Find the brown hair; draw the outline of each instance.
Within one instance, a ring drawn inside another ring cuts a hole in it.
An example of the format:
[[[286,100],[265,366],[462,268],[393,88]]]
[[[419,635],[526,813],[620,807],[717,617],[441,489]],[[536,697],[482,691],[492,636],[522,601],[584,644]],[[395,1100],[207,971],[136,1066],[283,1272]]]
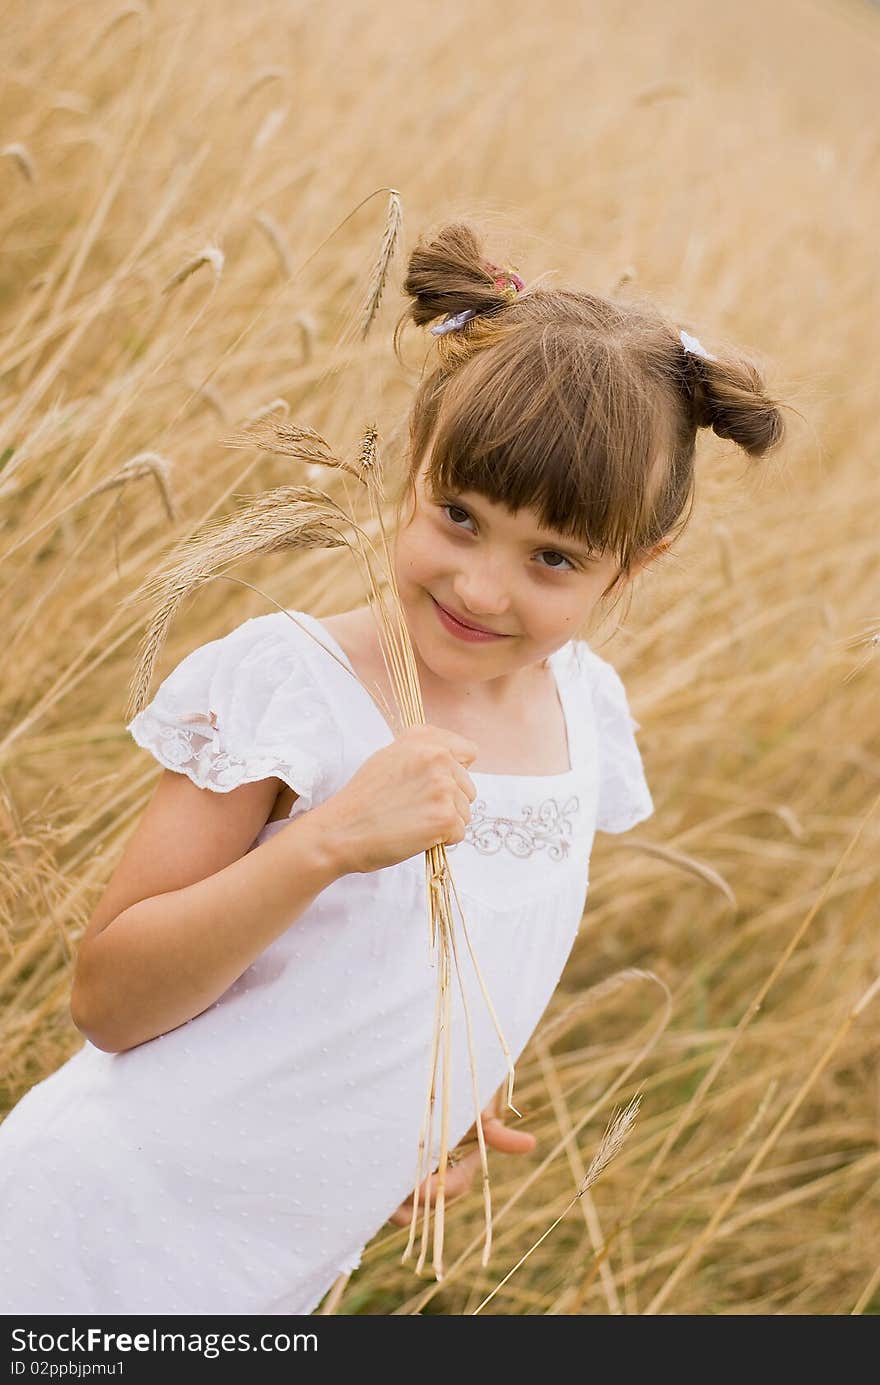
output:
[[[496,285],[477,231],[468,223],[453,223],[418,244],[411,254],[402,290],[412,299],[396,326],[394,344],[399,359],[399,335],[407,320],[419,325],[474,307],[479,312],[462,327],[436,337],[439,361],[420,385],[409,416],[410,455],[397,515],[431,446],[427,481],[434,490],[474,491],[516,513],[521,507],[533,507],[542,525],[617,558],[618,572],[602,593],[604,599],[657,542],[683,532],[693,507],[695,438],[701,426],[737,443],[751,457],[759,457],[783,440],[783,419],[754,364],[735,351],[712,349],[712,361],[685,351],[678,330],[650,301],[601,297],[585,291],[526,286],[514,299]]]

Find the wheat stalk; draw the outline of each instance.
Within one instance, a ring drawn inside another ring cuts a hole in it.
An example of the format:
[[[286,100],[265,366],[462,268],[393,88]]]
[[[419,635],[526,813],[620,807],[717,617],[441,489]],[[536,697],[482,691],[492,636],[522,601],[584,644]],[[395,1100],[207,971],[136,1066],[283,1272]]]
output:
[[[171,463],[160,454],[152,451],[144,451],[136,454],[121,465],[118,470],[89,490],[80,500],[84,501],[109,489],[115,489],[132,480],[147,476],[153,476],[170,522],[174,522],[176,515],[170,481],[171,475]]]
[[[283,83],[286,83],[287,74],[284,68],[274,66],[260,69],[254,76],[238,97],[236,104],[240,106],[244,105],[254,93],[267,83],[274,80],[279,80]]]
[[[291,254],[283,233],[276,220],[269,214],[265,212],[255,213],[254,219],[272,246],[287,279],[293,278],[294,270]]]
[[[378,310],[391,263],[399,238],[402,225],[402,204],[400,196],[396,189],[389,189],[389,199],[380,251],[370,277],[366,294],[366,300],[362,315],[361,330],[361,339],[365,338]]]
[[[22,142],[11,142],[0,148],[0,157],[8,157],[14,160],[24,176],[31,182],[36,181],[36,175],[34,161],[27,147]]]
[[[147,5],[136,1],[125,5],[116,12],[95,35],[82,57],[83,59],[92,57],[105,42],[109,35],[122,23],[127,19],[138,16],[151,20],[153,18]]]
[[[576,1291],[568,1309],[570,1313],[577,1314],[596,1275],[604,1264],[615,1240],[657,1202],[678,1192],[705,1171],[714,1168],[713,1178],[716,1179],[733,1157],[748,1141],[760,1123],[779,1086],[778,1080],[773,1078],[749,1123],[731,1144],[710,1154],[682,1171],[665,1184],[660,1184],[650,1198],[618,1219],[600,1246],[596,1247],[594,1262]]]
[[[215,284],[219,281],[222,275],[225,261],[225,255],[218,245],[208,244],[200,251],[185,262],[168,280],[162,290],[162,294],[167,294],[175,287],[184,281],[204,265],[211,265]]]
[[[227,411],[222,396],[216,386],[211,382],[206,380],[200,384],[195,384],[188,378],[185,382],[187,388],[191,393],[191,397],[201,397],[205,399],[217,415],[220,420],[225,424],[227,420]]]
[[[478,1314],[528,1257],[551,1233],[578,1199],[583,1196],[596,1181],[619,1152],[634,1122],[641,1100],[640,1094],[634,1097],[623,1110],[615,1115],[608,1124],[594,1156],[575,1194],[557,1218],[474,1310],[474,1315]]]
[[[848,1013],[773,1127],[738,1178],[720,1201],[706,1225],[696,1234],[685,1252],[645,1310],[645,1315],[652,1316],[658,1313],[673,1289],[688,1269],[698,1264],[706,1244],[710,1242],[717,1228],[745,1186],[773,1147],[830,1061],[834,1053],[846,1037],[851,1027],[880,991],[880,976],[877,976]],[[872,807],[871,813],[880,800],[879,796]]]
[[[377,623],[383,660],[394,692],[399,717],[405,726],[424,724],[425,716],[415,659],[404,616],[382,513],[385,497],[378,455],[378,429],[372,424],[364,431],[357,459],[352,465],[336,457],[327,443],[316,431],[265,418],[222,440],[227,446],[259,448],[348,473],[364,488],[381,541],[380,553],[362,527],[326,493],[311,486],[283,486],[262,494],[234,515],[215,520],[179,545],[166,566],[152,575],[130,600],[150,603],[154,610],[141,646],[129,694],[126,721],[145,706],[156,662],[177,610],[187,597],[244,557],[308,548],[349,547],[365,571],[368,603]],[[513,1109],[514,1064],[476,958],[443,843],[430,847],[425,854],[430,952],[436,955],[437,989],[428,1086],[418,1148],[413,1217],[403,1261],[411,1254],[419,1206],[417,1190],[430,1169],[422,1170],[430,1150],[441,1033],[444,1037],[441,1094],[440,1141],[432,1263],[437,1280],[442,1279],[446,1171],[449,1153],[450,1043],[450,957],[454,963],[462,996],[477,1138],[480,1150],[486,1229],[482,1263],[487,1265],[491,1248],[492,1224],[488,1167],[469,1008],[460,969],[450,894],[451,887],[478,982],[509,1066],[508,1104]],[[427,1249],[431,1209],[429,1186],[423,1204],[422,1244],[416,1269],[421,1272]],[[284,612],[317,643],[327,647],[289,612]],[[352,678],[357,675],[327,649]]]
[[[6,561],[28,543],[39,533],[66,520],[74,510],[95,496],[111,489],[118,489],[129,481],[152,475],[155,481],[169,519],[172,523],[176,517],[174,502],[170,483],[171,463],[159,453],[147,451],[136,454],[109,476],[60,509],[49,514],[24,535],[2,555]]]
[[[235,448],[247,448],[256,447],[275,454],[291,457],[311,465],[318,464],[345,471],[360,481],[361,471],[334,456],[326,441],[316,432],[310,428],[278,423],[270,418],[254,418],[241,432],[224,437],[221,441],[224,445]]]
[[[420,1133],[415,1190],[431,1171],[428,1166],[422,1173],[422,1160],[430,1151],[439,1031],[445,1035],[441,1113],[441,1142],[437,1175],[437,1198],[432,1265],[438,1280],[443,1278],[442,1254],[445,1199],[445,1182],[448,1159],[449,1040],[449,957],[452,952],[460,987],[466,1028],[477,1134],[480,1151],[486,1232],[482,1262],[487,1265],[491,1249],[492,1225],[487,1154],[483,1132],[467,998],[458,963],[449,887],[453,889],[465,938],[483,996],[508,1063],[509,1080],[508,1105],[519,1115],[512,1103],[514,1072],[513,1061],[472,946],[465,916],[443,844],[437,844],[426,852],[426,879],[429,907],[429,950],[437,954],[438,994],[425,1115]],[[424,712],[413,652],[405,622],[383,519],[383,493],[381,471],[377,462],[377,428],[371,425],[364,434],[357,469],[369,495],[372,512],[380,532],[387,578],[394,602],[390,612],[385,609],[382,592],[373,584],[369,602],[375,616],[378,610],[383,657],[401,714],[407,726],[424,723]],[[423,1205],[422,1245],[416,1269],[423,1269],[430,1219],[430,1184],[428,1180]],[[411,1253],[419,1204],[414,1195],[409,1239],[401,1256],[404,1263]]]
[[[154,666],[176,612],[186,598],[240,559],[255,555],[318,547],[336,547],[349,542],[344,532],[353,522],[329,496],[310,486],[285,486],[266,492],[233,516],[216,519],[178,546],[169,564],[149,578],[130,600],[152,603],[155,610],[142,643],[125,715],[127,721],[146,704]]]
[[[291,108],[287,105],[274,108],[266,115],[253,139],[251,146],[252,151],[257,151],[265,146],[274,136],[280,128]]]

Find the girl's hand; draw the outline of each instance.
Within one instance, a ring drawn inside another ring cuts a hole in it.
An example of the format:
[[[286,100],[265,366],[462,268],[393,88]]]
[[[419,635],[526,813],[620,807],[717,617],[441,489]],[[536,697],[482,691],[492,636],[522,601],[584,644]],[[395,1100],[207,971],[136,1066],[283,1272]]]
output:
[[[407,727],[391,744],[370,755],[344,787],[312,811],[312,816],[321,819],[336,854],[341,873],[375,871],[401,862],[438,844],[453,844],[463,840],[470,818],[470,805],[478,791],[463,766],[473,763],[478,747],[465,737],[430,723]]]
[[[536,1139],[532,1134],[507,1127],[488,1109],[481,1114],[481,1123],[486,1145],[506,1153],[528,1153],[535,1147]],[[456,1164],[447,1168],[445,1187],[445,1199],[447,1203],[462,1195],[470,1190],[476,1170],[480,1165],[480,1153],[476,1138],[476,1123],[457,1148],[461,1147],[473,1139],[475,1147]],[[409,1226],[412,1216],[414,1198],[411,1194],[392,1215],[388,1220],[398,1226]],[[426,1189],[430,1178],[431,1204],[435,1205],[435,1193],[438,1176],[436,1172],[421,1182],[419,1189],[419,1203],[423,1202]]]

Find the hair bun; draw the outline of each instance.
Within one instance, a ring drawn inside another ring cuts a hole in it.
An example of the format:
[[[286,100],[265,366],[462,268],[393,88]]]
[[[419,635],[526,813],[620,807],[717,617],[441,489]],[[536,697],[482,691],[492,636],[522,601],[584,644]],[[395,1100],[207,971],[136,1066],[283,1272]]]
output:
[[[462,317],[461,326],[470,317],[501,308],[523,290],[524,282],[512,268],[499,266],[486,259],[480,239],[473,228],[465,223],[450,223],[432,235],[421,239],[410,255],[402,291],[413,300],[405,314],[417,325],[423,326],[439,318]]]
[[[766,394],[763,378],[754,364],[745,358],[729,355],[721,358],[686,350],[685,354],[687,382],[694,422],[697,427],[709,427],[721,438],[732,440],[752,456],[760,456],[783,440],[785,430],[783,416],[775,401]]]

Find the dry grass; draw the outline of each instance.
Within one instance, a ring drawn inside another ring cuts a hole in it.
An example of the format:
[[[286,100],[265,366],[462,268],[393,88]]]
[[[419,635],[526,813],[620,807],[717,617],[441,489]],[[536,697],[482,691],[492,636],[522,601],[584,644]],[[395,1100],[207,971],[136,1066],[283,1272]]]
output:
[[[402,252],[399,195],[412,233],[451,214],[489,211],[492,258],[562,282],[651,293],[707,339],[728,339],[769,363],[774,392],[794,405],[784,459],[754,472],[730,445],[702,438],[696,513],[682,544],[642,579],[626,624],[593,641],[628,684],[658,814],[628,836],[596,841],[584,929],[545,1019],[516,1068],[517,1105],[539,1142],[530,1159],[491,1155],[493,1256],[482,1266],[484,1208],[477,1192],[446,1210],[446,1277],[422,1283],[400,1259],[407,1233],[386,1227],[324,1308],[343,1313],[877,1313],[880,1303],[876,1232],[880,1186],[877,971],[880,754],[877,726],[877,432],[872,371],[880,319],[871,246],[880,178],[873,106],[880,14],[857,0],[726,7],[595,4],[587,26],[575,6],[551,9],[539,25],[495,0],[442,8],[346,6],[345,45],[320,9],[281,19],[274,4],[183,9],[98,3],[53,22],[36,6],[13,5],[6,16],[11,78],[0,92],[6,157],[0,160],[0,615],[7,653],[0,707],[0,815],[5,843],[0,905],[0,1065],[5,1109],[81,1045],[66,1008],[75,943],[150,793],[156,773],[124,735],[124,703],[145,621],[129,604],[177,545],[272,495],[320,487],[349,515],[359,482],[320,457],[223,444],[265,418],[329,439],[354,468],[371,418],[391,474],[404,463],[405,414],[426,346],[411,333],[401,368],[390,349]],[[363,575],[346,548],[291,547],[281,529],[228,580],[206,580],[167,631],[162,666],[276,602],[325,614],[363,601]],[[583,1188],[614,1112],[639,1092],[639,1117],[599,1183]]]

